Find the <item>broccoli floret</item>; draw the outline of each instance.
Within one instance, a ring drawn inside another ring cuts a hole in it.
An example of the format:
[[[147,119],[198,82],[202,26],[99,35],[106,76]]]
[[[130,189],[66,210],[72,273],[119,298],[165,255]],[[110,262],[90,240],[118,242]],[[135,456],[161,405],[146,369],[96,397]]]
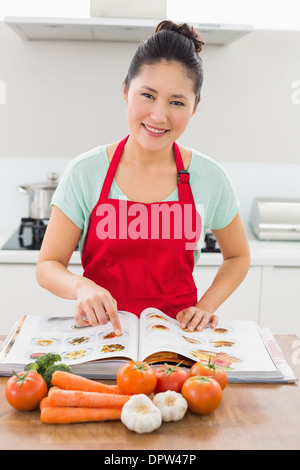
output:
[[[52,376],[55,370],[60,370],[72,373],[71,367],[63,363],[55,364],[57,362],[61,361],[61,356],[57,354],[53,353],[48,353],[43,355],[36,359],[35,363],[30,363],[25,366],[25,371],[32,371],[36,372],[41,375],[44,379],[47,385],[48,389],[52,386]]]
[[[53,365],[56,362],[61,361],[61,356],[57,354],[53,353],[48,353],[44,355],[43,355],[36,359],[37,360],[33,363],[28,364],[25,366],[25,370],[31,370],[36,372],[43,376],[45,372],[48,367]]]
[[[52,376],[55,371],[58,370],[67,372],[72,373],[72,371],[71,367],[63,363],[59,363],[61,364],[54,364],[48,367],[43,375],[43,377],[47,385],[47,386],[49,390],[53,385],[52,384]]]
[[[36,363],[34,362],[35,363],[30,363],[25,366],[24,370],[27,371],[31,371],[38,372],[38,368]]]
[[[38,372],[43,376],[47,368],[53,365],[57,362],[61,361],[61,356],[57,354],[51,353],[47,353],[46,355],[39,357],[36,361],[38,369]]]

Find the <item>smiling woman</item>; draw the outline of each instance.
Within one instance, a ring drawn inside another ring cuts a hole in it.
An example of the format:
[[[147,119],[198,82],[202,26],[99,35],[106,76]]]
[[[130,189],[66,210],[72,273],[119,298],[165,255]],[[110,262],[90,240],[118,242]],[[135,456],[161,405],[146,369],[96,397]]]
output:
[[[145,65],[154,65],[164,60],[170,63],[174,62],[181,65],[186,73],[191,79],[193,83],[193,88],[195,95],[195,105],[199,103],[203,77],[203,69],[202,60],[199,55],[202,49],[204,42],[199,34],[193,29],[186,24],[176,25],[170,21],[163,21],[156,27],[156,34],[140,45],[135,54],[131,62],[125,82],[125,86],[129,88],[132,79],[139,75],[141,68]]]
[[[131,78],[130,85],[124,84],[124,98],[127,105],[127,118],[131,134],[134,136],[141,148],[146,148],[150,145],[153,151],[162,149],[168,147],[182,135],[197,107],[195,100],[194,84],[192,79],[188,75],[183,66],[175,62],[169,62],[165,60],[160,60],[158,64],[145,65],[139,70],[139,74],[133,78]],[[159,138],[159,141],[151,139],[152,137]],[[151,88],[148,84],[152,84]]]
[[[176,142],[182,135],[199,105],[203,78],[203,65],[199,54],[204,43],[194,29],[186,24],[177,25],[169,21],[163,21],[158,25],[155,33],[138,47],[123,84],[123,95],[127,108],[127,119],[130,132],[128,136],[108,145],[102,145],[74,159],[67,168],[53,197],[51,215],[37,265],[37,278],[40,285],[59,296],[76,300],[75,319],[79,325],[96,325],[111,321],[115,334],[120,334],[121,326],[118,310],[130,311],[139,316],[142,310],[151,306],[180,321],[183,328],[188,325],[189,331],[203,329],[209,322],[213,328],[218,324],[217,309],[237,287],[246,275],[249,265],[249,251],[244,229],[238,212],[239,204],[227,174],[215,161],[195,150],[184,147]],[[223,255],[223,262],[212,285],[199,300],[192,271],[199,256],[206,229],[213,231]],[[76,276],[68,271],[68,262],[79,240],[84,276]],[[99,238],[99,215],[114,214],[103,219]],[[162,219],[155,218],[152,214],[158,214]]]

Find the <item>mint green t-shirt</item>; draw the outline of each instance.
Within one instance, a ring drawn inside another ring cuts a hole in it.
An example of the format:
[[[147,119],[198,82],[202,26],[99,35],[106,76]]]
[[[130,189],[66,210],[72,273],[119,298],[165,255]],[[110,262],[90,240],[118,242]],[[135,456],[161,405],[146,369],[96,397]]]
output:
[[[102,187],[109,165],[109,160],[105,145],[91,149],[71,160],[61,178],[52,200],[52,204],[60,208],[70,220],[78,226],[82,231],[79,243],[79,249],[81,254],[83,249],[86,235],[88,230],[91,212],[98,201]],[[195,265],[200,256],[206,230],[216,230],[224,228],[233,220],[239,209],[239,202],[230,180],[223,168],[214,160],[192,149],[192,156],[189,168],[191,187],[196,207],[202,218],[202,227],[201,236],[194,253]],[[109,198],[117,199],[126,197],[114,179],[109,194]],[[178,201],[178,189],[177,189],[164,201]]]

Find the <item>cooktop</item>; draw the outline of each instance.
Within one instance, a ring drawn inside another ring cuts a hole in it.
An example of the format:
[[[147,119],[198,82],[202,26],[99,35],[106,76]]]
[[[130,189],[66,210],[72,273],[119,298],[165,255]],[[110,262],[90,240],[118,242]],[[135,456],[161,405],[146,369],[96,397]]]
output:
[[[42,243],[43,238],[47,225],[40,224],[38,228],[32,229],[32,226],[29,224],[23,223],[12,235],[1,248],[1,250],[40,250]],[[201,250],[202,252],[211,253],[220,252],[220,250],[215,239],[212,234],[208,233],[205,237],[204,245]],[[78,251],[78,245],[75,250]]]

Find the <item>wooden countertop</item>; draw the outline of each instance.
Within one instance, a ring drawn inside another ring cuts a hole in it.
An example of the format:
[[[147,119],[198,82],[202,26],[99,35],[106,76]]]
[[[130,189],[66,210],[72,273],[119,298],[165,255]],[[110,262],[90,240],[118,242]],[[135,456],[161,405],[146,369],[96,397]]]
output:
[[[298,384],[229,384],[224,391],[221,404],[211,415],[199,416],[188,411],[183,420],[171,423],[165,423],[156,431],[149,434],[138,434],[128,430],[120,421],[112,422],[59,425],[42,424],[39,417],[39,411],[25,412],[15,411],[6,401],[4,392],[5,384],[8,378],[0,376],[0,449],[5,450],[58,450],[104,450],[109,456],[115,451],[122,453],[140,449],[147,450],[167,450],[170,454],[172,450],[192,451],[205,450],[227,450],[258,449],[275,450],[300,449],[300,393]],[[300,378],[300,340],[294,335],[278,335],[276,339],[295,375]]]

